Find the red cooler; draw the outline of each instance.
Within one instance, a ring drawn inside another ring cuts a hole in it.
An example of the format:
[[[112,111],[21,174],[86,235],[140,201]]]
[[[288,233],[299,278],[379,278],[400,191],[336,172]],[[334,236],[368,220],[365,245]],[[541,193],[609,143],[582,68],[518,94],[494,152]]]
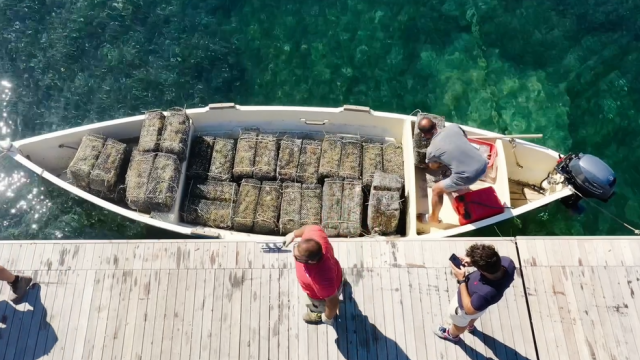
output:
[[[454,209],[459,216],[459,221],[460,225],[464,225],[482,220],[501,214],[505,211],[505,207],[500,200],[493,187],[486,187],[481,189],[469,192],[455,197],[453,205]]]

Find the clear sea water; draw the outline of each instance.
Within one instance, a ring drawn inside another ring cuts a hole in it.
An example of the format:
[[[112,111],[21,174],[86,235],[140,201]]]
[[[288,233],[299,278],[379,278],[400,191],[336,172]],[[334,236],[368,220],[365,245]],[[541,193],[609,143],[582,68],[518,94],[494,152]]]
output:
[[[145,110],[177,106],[196,107],[217,102],[233,102],[245,105],[289,105],[338,107],[344,104],[367,105],[376,110],[409,113],[417,108],[446,116],[448,120],[500,132],[545,134],[538,142],[562,152],[586,152],[602,158],[618,173],[618,195],[603,208],[621,219],[639,226],[640,210],[640,0],[617,2],[609,0],[574,1],[454,0],[419,1],[407,0],[283,1],[279,0],[191,1],[0,0],[0,78],[12,87],[2,86],[0,138],[19,139],[76,126],[139,114]],[[56,188],[6,156],[0,159],[0,238],[33,239],[164,238],[177,236],[147,227],[111,213]],[[632,233],[590,205],[582,217],[571,216],[559,203],[468,235],[486,236],[539,235],[606,235]]]

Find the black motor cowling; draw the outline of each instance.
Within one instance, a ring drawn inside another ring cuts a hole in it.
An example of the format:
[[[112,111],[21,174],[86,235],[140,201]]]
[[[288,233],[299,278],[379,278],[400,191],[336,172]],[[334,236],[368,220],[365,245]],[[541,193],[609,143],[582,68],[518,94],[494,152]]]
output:
[[[592,198],[607,203],[615,194],[615,187],[617,179],[613,170],[605,163],[600,159],[594,156],[581,153],[577,155],[573,154],[569,154],[559,160],[556,166],[556,171],[565,177],[566,182],[578,193],[563,199],[562,203],[573,210],[578,210],[579,204],[582,197],[587,198]]]

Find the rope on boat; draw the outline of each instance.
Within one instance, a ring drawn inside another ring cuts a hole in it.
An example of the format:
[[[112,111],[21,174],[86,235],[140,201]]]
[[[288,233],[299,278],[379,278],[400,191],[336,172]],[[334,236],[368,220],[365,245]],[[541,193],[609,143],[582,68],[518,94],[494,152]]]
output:
[[[571,191],[578,195],[583,199],[600,210],[607,215],[615,220],[635,233],[635,235],[640,235],[640,230],[634,228],[621,220],[609,212],[588,199],[576,190],[574,188],[570,187]]]

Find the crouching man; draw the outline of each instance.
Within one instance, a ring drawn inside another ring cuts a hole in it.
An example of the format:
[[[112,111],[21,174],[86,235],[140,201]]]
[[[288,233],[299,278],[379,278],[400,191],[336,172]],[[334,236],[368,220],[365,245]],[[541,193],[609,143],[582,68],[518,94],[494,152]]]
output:
[[[482,316],[489,307],[499,302],[514,280],[516,266],[511,258],[499,255],[493,245],[475,243],[466,250],[466,256],[460,257],[464,267],[458,269],[451,263],[452,268],[458,284],[457,297],[451,300],[449,308],[449,315],[452,325],[449,329],[441,324],[434,332],[440,338],[454,342],[459,341],[461,334],[466,330],[473,331],[476,320]],[[469,266],[475,267],[476,271],[466,271]]]
[[[418,123],[418,128],[424,137],[431,140],[426,155],[426,161],[432,170],[439,169],[443,164],[451,170],[451,177],[438,182],[432,189],[431,211],[426,222],[434,224],[439,224],[439,214],[442,207],[445,194],[456,192],[460,194],[465,192],[487,172],[488,162],[474,146],[468,141],[466,133],[459,125],[451,124],[442,130],[438,130],[435,122],[428,118],[423,118]],[[424,214],[419,214],[419,221],[424,223]]]
[[[318,225],[307,225],[287,235],[283,243],[285,248],[297,238],[302,239],[295,243],[292,250],[293,256],[296,262],[296,273],[299,284],[307,295],[310,302],[307,306],[309,311],[302,318],[306,323],[313,324],[323,323],[332,325],[339,308],[339,300],[343,287],[343,276],[341,266],[335,257],[333,249],[324,230]]]

